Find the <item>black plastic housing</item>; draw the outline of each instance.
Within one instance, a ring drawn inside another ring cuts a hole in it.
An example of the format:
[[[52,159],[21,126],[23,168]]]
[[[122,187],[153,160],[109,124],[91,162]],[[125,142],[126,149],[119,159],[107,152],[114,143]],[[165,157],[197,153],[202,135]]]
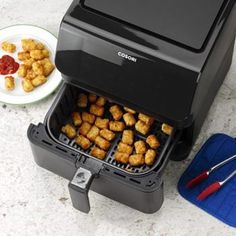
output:
[[[203,101],[199,102],[199,93],[205,94],[205,89],[202,85],[212,80],[213,82],[219,66],[212,67],[208,78],[203,77],[206,70],[208,71],[207,64],[214,50],[218,50],[220,46],[216,46],[219,37],[231,42],[221,46],[221,55],[215,60],[222,60],[230,45],[235,37],[235,31],[236,27],[235,18],[235,0],[225,0],[211,28],[203,47],[199,50],[195,50],[167,39],[164,39],[119,20],[92,10],[84,6],[82,1],[74,1],[64,18],[62,22],[59,35],[56,59],[56,65],[63,75],[64,79],[73,84],[81,86],[110,98],[118,103],[125,104],[137,110],[151,115],[164,122],[169,123],[181,129],[188,127],[192,124],[205,105]],[[230,30],[222,36],[222,32],[228,23]],[[198,25],[199,29],[195,29],[201,31],[202,25]],[[179,7],[185,9],[184,5]],[[201,11],[208,11],[202,8]]]
[[[49,136],[45,125],[39,124],[38,126],[30,125],[28,132],[28,136],[35,161],[38,165],[52,172],[69,180],[72,180],[77,169],[82,167],[89,170],[97,172],[97,175],[94,179],[91,185],[91,189],[96,192],[124,204],[145,213],[153,213],[160,209],[164,199],[163,192],[163,181],[162,177],[164,169],[168,162],[170,154],[175,146],[174,141],[167,150],[166,157],[162,162],[158,169],[149,172],[148,174],[135,176],[127,174],[122,171],[105,164],[105,163],[102,164],[96,160],[89,158],[80,154],[79,153],[56,142]],[[82,206],[85,202],[81,202]]]
[[[38,165],[55,173],[71,181],[69,187],[74,207],[87,213],[90,208],[88,200],[88,187],[103,195],[146,213],[153,213],[159,209],[163,201],[163,183],[162,174],[169,159],[176,160],[182,160],[187,157],[204,121],[216,94],[222,83],[231,65],[236,32],[236,9],[235,0],[225,0],[220,8],[216,18],[210,30],[200,48],[182,43],[145,30],[131,24],[126,21],[84,6],[83,1],[74,1],[63,19],[60,30],[56,58],[56,64],[64,79],[69,85],[81,88],[109,98],[115,102],[153,116],[158,120],[173,125],[176,129],[176,134],[169,144],[160,164],[154,169],[139,175],[132,175],[109,165],[98,161],[56,141],[50,133],[51,125],[47,125],[48,114],[44,123],[37,126],[30,125],[28,135],[35,160]],[[78,178],[86,176],[84,170],[89,170],[89,179]],[[59,93],[57,99],[63,96],[63,88]],[[201,45],[194,41],[191,45]]]

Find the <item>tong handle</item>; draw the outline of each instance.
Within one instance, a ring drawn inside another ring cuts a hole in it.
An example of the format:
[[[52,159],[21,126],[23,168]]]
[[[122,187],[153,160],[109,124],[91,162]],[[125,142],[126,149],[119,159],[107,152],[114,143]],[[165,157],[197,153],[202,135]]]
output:
[[[91,184],[95,176],[95,174],[91,172],[92,171],[79,167],[81,168],[78,168],[72,180],[68,185],[73,207],[85,213],[88,213],[90,210],[90,204],[88,194]]]

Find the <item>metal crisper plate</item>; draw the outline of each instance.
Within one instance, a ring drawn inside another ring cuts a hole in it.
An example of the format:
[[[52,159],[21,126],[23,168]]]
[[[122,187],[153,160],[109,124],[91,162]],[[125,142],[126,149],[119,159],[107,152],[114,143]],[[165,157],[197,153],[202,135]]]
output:
[[[71,148],[76,150],[80,153],[87,156],[94,158],[90,155],[91,148],[85,151],[75,143],[75,140],[71,140],[65,135],[61,131],[61,127],[68,123],[72,123],[71,114],[72,112],[76,111],[80,112],[84,111],[88,111],[88,109],[82,109],[76,106],[77,98],[80,93],[85,93],[87,92],[78,88],[68,85],[64,89],[62,94],[58,96],[47,117],[47,122],[48,130],[50,134],[56,141],[61,143]],[[130,173],[141,174],[145,173],[158,166],[162,160],[165,151],[169,145],[173,135],[169,136],[165,134],[161,131],[161,127],[162,123],[155,121],[149,134],[155,134],[161,144],[157,151],[157,157],[156,161],[152,167],[145,165],[138,167],[133,167],[128,164],[121,164],[115,161],[114,154],[117,148],[118,143],[121,141],[122,133],[116,133],[116,137],[112,142],[109,150],[106,157],[103,161],[124,171]],[[147,138],[139,133],[133,128],[135,140],[144,140]],[[105,107],[105,112],[104,117],[111,120],[111,116],[109,112],[109,107],[108,103]]]

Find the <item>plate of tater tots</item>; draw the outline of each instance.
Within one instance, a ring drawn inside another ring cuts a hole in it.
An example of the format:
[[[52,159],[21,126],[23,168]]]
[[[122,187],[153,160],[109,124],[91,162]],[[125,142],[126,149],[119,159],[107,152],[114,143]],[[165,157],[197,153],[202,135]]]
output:
[[[18,25],[5,28],[0,30],[0,102],[19,105],[22,104],[27,104],[36,102],[50,95],[60,84],[62,80],[61,76],[54,63],[57,42],[57,38],[52,34],[46,30],[35,26],[25,25]]]

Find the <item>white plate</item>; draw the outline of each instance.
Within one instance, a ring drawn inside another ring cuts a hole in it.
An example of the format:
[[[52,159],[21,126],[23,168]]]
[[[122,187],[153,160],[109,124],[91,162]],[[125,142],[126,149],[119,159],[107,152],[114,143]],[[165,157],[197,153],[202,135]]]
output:
[[[4,76],[0,74],[0,101],[5,103],[12,104],[27,104],[35,102],[40,100],[44,98],[50,94],[58,87],[62,80],[61,75],[56,68],[49,77],[47,82],[41,86],[40,86],[33,91],[29,93],[25,93],[21,85],[21,79],[17,75],[17,73],[13,75],[15,79],[16,88],[12,91],[6,91],[4,84]],[[35,26],[25,25],[16,25],[0,30],[0,46],[3,41],[8,41],[15,44],[17,47],[16,53],[12,54],[7,53],[0,49],[0,58],[4,55],[9,55],[15,58],[18,63],[20,63],[17,58],[17,53],[22,50],[21,43],[21,39],[26,38],[31,38],[39,41],[43,43],[50,50],[51,56],[51,60],[54,61],[56,51],[57,39],[54,35],[47,31],[41,28]]]

